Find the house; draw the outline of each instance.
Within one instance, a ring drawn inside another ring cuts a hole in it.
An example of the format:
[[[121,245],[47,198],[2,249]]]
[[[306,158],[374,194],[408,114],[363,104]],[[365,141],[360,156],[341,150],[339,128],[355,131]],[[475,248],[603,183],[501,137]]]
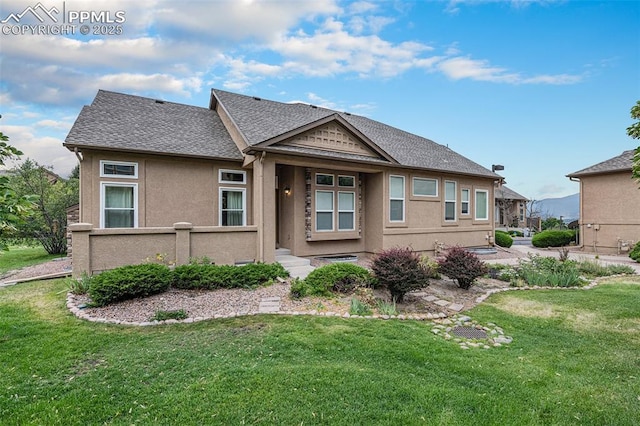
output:
[[[635,242],[640,241],[640,191],[638,183],[632,177],[633,150],[628,150],[615,157],[594,165],[567,175],[571,180],[580,182],[580,218],[579,222],[580,238],[580,244],[583,249],[600,253],[620,253],[629,251]]]
[[[181,265],[193,257],[207,256],[222,265],[254,261],[274,262],[277,247],[289,249],[293,255],[307,257],[346,254],[367,255],[393,246],[411,246],[415,251],[431,253],[440,245],[484,246],[494,231],[494,184],[502,178],[445,146],[362,116],[299,103],[284,103],[212,89],[209,109],[100,90],[91,105],[83,108],[63,144],[80,160],[80,223],[72,225],[74,275],[140,262],[159,253]]]
[[[504,185],[497,185],[495,189],[495,223],[496,227],[502,227],[507,228],[511,227],[522,228],[527,227],[526,206],[528,199]]]

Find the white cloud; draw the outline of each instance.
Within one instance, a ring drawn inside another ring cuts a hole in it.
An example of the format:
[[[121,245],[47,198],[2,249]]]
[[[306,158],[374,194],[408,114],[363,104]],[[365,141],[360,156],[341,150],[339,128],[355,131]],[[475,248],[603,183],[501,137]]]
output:
[[[34,125],[37,127],[46,128],[50,128],[60,130],[67,132],[69,131],[73,124],[72,122],[63,121],[48,119],[38,121]]]
[[[468,57],[462,57],[458,56],[441,61],[435,66],[448,77],[453,80],[468,79],[498,83],[517,84],[574,84],[582,80],[582,76],[565,74],[553,75],[541,75],[530,77],[524,77],[519,73],[510,72],[505,68],[491,66],[488,60],[475,60]]]
[[[9,125],[3,127],[3,133],[9,136],[11,145],[22,151],[24,155],[20,157],[20,161],[30,158],[42,165],[47,166],[52,166],[54,172],[64,177],[68,176],[77,162],[75,155],[62,146],[63,140],[52,136],[43,136],[35,134],[31,127],[25,126]]]

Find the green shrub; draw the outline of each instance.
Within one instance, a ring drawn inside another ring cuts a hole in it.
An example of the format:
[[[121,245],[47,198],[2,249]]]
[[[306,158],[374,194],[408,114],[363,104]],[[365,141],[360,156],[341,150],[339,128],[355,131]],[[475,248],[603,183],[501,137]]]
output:
[[[635,269],[630,266],[626,265],[613,264],[607,266],[607,270],[609,271],[609,275],[627,274],[631,275],[635,274]]]
[[[420,256],[415,253],[409,248],[391,248],[379,253],[374,260],[372,265],[372,269],[379,284],[387,288],[390,292],[393,299],[399,302],[402,302],[404,295],[408,292],[429,286],[429,272],[421,261]]]
[[[261,263],[249,264],[241,266],[227,265],[220,265],[196,263],[186,265],[182,265],[175,268],[173,276],[173,286],[182,289],[206,289],[231,288],[254,288],[271,282],[278,277],[284,278],[289,276],[288,272],[278,263],[269,264]]]
[[[639,241],[630,252],[629,255],[629,257],[637,262],[640,262],[640,241]]]
[[[438,269],[439,265],[435,259],[433,259],[426,255],[422,255],[420,258],[420,262],[423,266],[427,272],[428,278],[437,280],[442,279]]]
[[[145,264],[125,266],[104,272],[92,278],[88,292],[94,306],[103,306],[118,301],[140,297],[145,297],[154,294],[166,291],[170,285],[172,280],[172,273],[166,265],[148,263],[150,264]]]
[[[580,286],[584,284],[584,280],[580,276],[580,271],[577,262],[569,260],[563,262],[557,259],[550,257],[545,257],[538,255],[530,256],[529,255],[528,259],[519,261],[519,265],[517,269],[519,277],[526,283],[531,286],[542,286],[569,287]]]
[[[398,314],[395,299],[394,301],[390,303],[380,299],[378,299],[376,303],[376,307],[378,311],[381,315],[390,315],[388,316],[396,315]]]
[[[68,291],[76,295],[82,295],[88,293],[92,278],[85,271],[79,279],[69,278],[67,281]]]
[[[372,314],[371,309],[367,305],[356,298],[351,298],[349,314],[351,315],[366,316]]]
[[[345,263],[341,262],[328,264],[315,269],[307,276],[302,285],[296,285],[295,291],[300,294],[298,297],[311,296],[330,296],[333,292],[346,293],[350,293],[360,286],[367,286],[372,283],[372,279],[371,275],[367,269],[352,263]],[[292,285],[292,292],[295,290]]]
[[[189,317],[184,309],[179,310],[175,310],[167,311],[160,310],[156,311],[154,315],[150,319],[150,321],[162,321],[170,319],[179,320],[183,320]]]
[[[468,290],[477,278],[489,272],[487,266],[474,254],[461,247],[453,247],[447,251],[445,258],[438,261],[440,266],[439,270],[445,275],[452,279],[456,280],[460,288]]]
[[[510,236],[515,237],[524,237],[524,233],[522,231],[514,230],[509,230],[508,233]]]
[[[507,248],[511,247],[513,243],[513,239],[510,235],[509,233],[503,231],[497,230],[495,232],[495,242],[498,246],[502,247]]]
[[[575,230],[546,230],[534,235],[532,239],[532,245],[539,248],[566,246],[575,241]]]

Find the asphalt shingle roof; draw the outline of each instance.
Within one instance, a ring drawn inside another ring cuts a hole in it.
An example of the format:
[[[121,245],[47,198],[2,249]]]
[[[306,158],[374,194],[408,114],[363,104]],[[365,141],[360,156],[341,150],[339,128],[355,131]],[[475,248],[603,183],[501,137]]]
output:
[[[427,139],[365,117],[299,103],[289,104],[252,97],[214,89],[213,93],[227,111],[250,146],[257,146],[277,137],[300,128],[308,124],[333,115],[338,115],[368,138],[372,142],[401,165],[416,168],[488,177],[498,179],[500,176],[480,165],[444,146]]]
[[[154,99],[100,90],[91,105],[83,108],[66,139],[64,145],[70,149],[75,147],[177,155],[237,160],[242,160],[243,156],[231,138],[217,113],[206,108],[197,107],[169,102],[159,102]]]
[[[503,185],[495,190],[495,198],[499,199],[514,200],[523,200],[528,201],[528,199],[504,185]]]
[[[566,176],[571,177],[578,177],[586,175],[602,174],[607,173],[630,171],[632,168],[634,154],[634,150],[628,150],[617,156],[584,169],[575,172]]]

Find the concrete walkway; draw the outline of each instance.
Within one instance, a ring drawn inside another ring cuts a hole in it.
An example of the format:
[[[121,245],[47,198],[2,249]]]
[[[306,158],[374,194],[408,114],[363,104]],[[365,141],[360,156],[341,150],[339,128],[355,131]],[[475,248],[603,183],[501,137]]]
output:
[[[309,273],[315,269],[314,267],[310,265],[310,259],[298,257],[291,255],[291,250],[284,248],[278,248],[276,251],[276,261],[282,265],[290,274],[291,278],[298,278],[302,279],[306,278]]]

